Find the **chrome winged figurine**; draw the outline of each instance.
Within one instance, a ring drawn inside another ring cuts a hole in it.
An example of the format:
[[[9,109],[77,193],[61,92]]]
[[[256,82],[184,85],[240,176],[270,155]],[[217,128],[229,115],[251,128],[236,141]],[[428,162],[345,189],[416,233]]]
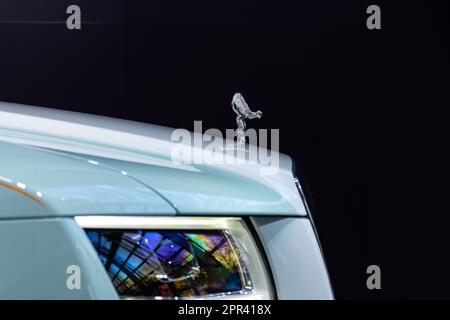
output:
[[[250,109],[243,96],[239,93],[235,93],[231,102],[232,108],[237,114],[236,120],[238,128],[236,130],[239,145],[244,145],[246,141],[245,134],[246,126],[245,119],[261,118],[263,112],[258,110],[259,111],[254,112]]]

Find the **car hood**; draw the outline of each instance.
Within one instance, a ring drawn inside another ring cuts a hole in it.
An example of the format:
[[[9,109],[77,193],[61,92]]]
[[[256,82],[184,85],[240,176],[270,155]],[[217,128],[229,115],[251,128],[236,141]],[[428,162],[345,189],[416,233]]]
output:
[[[149,124],[65,111],[0,102],[0,199],[3,205],[0,218],[47,216],[67,216],[89,214],[178,215],[307,215],[293,178],[291,158],[279,153],[279,168],[273,174],[261,174],[269,167],[257,162],[240,163],[236,160],[229,164],[186,164],[172,161],[173,148],[179,144],[171,139],[173,129]],[[203,149],[196,146],[188,146],[195,154]]]

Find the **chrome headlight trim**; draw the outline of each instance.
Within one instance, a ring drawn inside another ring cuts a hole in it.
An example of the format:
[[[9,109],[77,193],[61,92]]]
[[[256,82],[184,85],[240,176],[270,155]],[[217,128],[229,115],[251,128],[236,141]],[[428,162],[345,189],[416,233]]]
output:
[[[212,230],[236,228],[242,219],[233,217],[229,218],[203,217],[193,217],[151,216],[77,216],[73,219],[83,228],[95,229],[137,229],[135,228],[148,229],[176,230],[193,229]]]

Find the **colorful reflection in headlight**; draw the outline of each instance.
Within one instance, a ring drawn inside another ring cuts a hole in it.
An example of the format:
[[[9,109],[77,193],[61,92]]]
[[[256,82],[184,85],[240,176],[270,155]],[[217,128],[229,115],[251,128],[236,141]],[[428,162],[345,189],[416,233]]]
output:
[[[94,246],[118,293],[124,297],[128,296],[139,297],[185,298],[221,294],[230,294],[251,292],[252,285],[247,268],[247,263],[240,247],[226,230],[183,231],[159,230],[86,230],[88,237]]]

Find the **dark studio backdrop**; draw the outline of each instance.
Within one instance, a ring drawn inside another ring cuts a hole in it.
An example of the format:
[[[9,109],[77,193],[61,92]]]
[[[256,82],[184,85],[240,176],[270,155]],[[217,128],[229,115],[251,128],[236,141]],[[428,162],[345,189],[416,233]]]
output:
[[[298,160],[309,183],[316,206],[316,221],[335,292],[336,298],[409,298],[450,297],[442,233],[419,212],[407,208],[407,203],[416,202],[409,190],[414,184],[415,161],[413,152],[423,117],[432,106],[444,106],[443,93],[448,87],[447,76],[449,51],[445,3],[409,1],[383,2],[313,0],[304,1],[208,0],[180,1],[108,0],[0,0],[0,100],[97,114],[193,130],[193,120],[202,120],[204,128],[233,128],[236,120],[229,103],[235,91],[243,93],[250,106],[263,110],[263,119],[247,122],[253,128],[280,128],[280,150]],[[65,26],[66,8],[71,4],[80,5],[82,13],[82,30],[70,31]],[[382,273],[382,290],[370,292],[366,287],[366,267],[372,264],[380,265]],[[374,3],[381,7],[382,30],[366,29],[366,7]]]

